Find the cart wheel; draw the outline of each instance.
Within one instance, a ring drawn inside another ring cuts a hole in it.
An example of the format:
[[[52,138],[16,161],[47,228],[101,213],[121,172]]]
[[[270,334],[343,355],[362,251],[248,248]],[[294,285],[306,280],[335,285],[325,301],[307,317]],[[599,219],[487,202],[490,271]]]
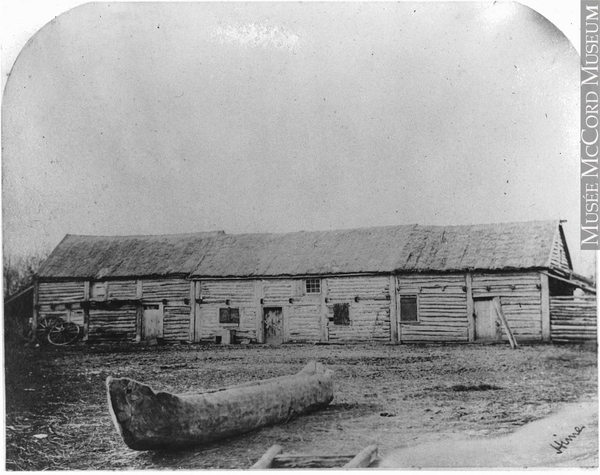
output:
[[[39,321],[34,335],[41,344],[47,341],[48,334],[50,330],[53,326],[62,320],[58,317],[52,316],[48,316],[41,319]]]
[[[48,341],[52,344],[57,346],[61,346],[69,344],[76,340],[79,335],[80,331],[80,327],[72,322],[68,322],[60,321],[55,324],[50,330],[47,337]]]

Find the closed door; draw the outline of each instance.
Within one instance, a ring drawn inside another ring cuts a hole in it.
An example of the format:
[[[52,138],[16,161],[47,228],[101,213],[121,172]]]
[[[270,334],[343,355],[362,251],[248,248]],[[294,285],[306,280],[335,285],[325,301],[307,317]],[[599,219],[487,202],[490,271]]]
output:
[[[480,341],[497,341],[501,339],[501,326],[494,308],[492,299],[483,299],[481,300],[474,300],[475,340]]]
[[[163,338],[163,311],[161,305],[145,305],[143,311],[142,335],[144,340],[159,338]]]
[[[276,308],[264,308],[263,312],[264,316],[264,336],[266,344],[279,345],[283,343],[283,314],[281,306]]]

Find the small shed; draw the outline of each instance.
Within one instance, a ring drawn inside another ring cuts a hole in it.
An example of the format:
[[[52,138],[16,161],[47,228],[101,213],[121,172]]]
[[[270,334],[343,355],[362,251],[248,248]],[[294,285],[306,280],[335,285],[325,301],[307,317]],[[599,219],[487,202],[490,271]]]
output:
[[[136,341],[159,338],[169,341],[212,341],[224,335],[262,343],[372,341],[400,343],[498,341],[508,337],[498,315],[499,308],[518,341],[552,341],[551,298],[572,298],[574,289],[584,289],[596,302],[593,284],[574,274],[561,222],[557,221],[530,222],[459,226],[432,226],[410,225],[312,232],[242,234],[230,235],[220,232],[162,236],[67,236],[57,247],[40,270],[35,285],[35,321],[51,315],[75,321],[83,327],[84,338],[90,341],[122,339]]]

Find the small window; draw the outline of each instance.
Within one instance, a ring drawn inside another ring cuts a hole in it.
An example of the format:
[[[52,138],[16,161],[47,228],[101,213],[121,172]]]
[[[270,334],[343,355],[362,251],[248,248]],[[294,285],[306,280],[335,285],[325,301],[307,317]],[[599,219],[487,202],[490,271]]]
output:
[[[400,297],[400,322],[418,322],[418,303],[416,295],[406,295]]]
[[[321,292],[321,283],[320,279],[306,279],[305,282],[306,293],[309,294],[313,293],[317,293],[317,294]]]
[[[349,311],[349,307],[350,307],[349,303],[337,303],[333,305],[334,317],[333,321],[335,325],[350,325]]]
[[[219,324],[235,324],[239,325],[239,308],[219,308]]]

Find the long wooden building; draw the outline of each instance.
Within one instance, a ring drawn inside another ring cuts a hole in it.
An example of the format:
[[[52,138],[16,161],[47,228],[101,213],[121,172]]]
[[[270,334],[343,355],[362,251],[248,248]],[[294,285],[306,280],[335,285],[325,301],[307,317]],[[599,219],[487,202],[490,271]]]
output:
[[[55,316],[82,325],[85,341],[119,340],[212,341],[229,336],[261,343],[369,341],[394,342],[478,342],[508,338],[499,316],[499,307],[517,341],[551,341],[553,334],[551,310],[562,302],[571,305],[575,288],[596,296],[590,282],[574,274],[562,226],[558,221],[531,222],[459,226],[430,226],[408,225],[316,232],[229,235],[221,232],[157,236],[66,236],[39,270],[34,289],[34,325],[44,317]],[[589,328],[596,320],[571,318],[563,312],[556,327],[562,335],[591,335]]]

